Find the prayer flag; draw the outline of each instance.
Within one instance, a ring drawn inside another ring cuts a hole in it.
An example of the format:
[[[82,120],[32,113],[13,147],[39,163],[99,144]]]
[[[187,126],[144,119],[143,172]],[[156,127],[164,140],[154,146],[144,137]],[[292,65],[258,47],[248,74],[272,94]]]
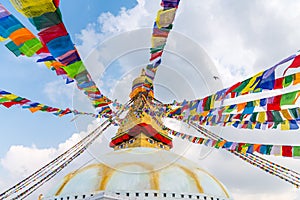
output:
[[[288,157],[292,157],[292,147],[290,146],[282,146],[282,156]]]
[[[294,146],[293,149],[293,157],[300,157],[300,146]]]
[[[298,94],[299,94],[299,90],[296,91],[288,93],[282,95],[282,97],[280,101],[280,105],[282,106],[283,105],[293,105],[297,99],[296,96],[296,94],[298,98],[299,97]]]

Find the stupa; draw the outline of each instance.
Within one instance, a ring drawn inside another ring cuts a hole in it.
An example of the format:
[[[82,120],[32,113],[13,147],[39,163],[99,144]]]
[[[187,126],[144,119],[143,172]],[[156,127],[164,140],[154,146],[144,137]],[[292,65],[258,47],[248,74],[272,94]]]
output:
[[[228,200],[232,198],[225,186],[215,177],[187,159],[172,152],[173,145],[172,138],[167,135],[166,131],[161,128],[162,119],[157,115],[150,114],[153,110],[151,103],[153,99],[153,93],[149,93],[147,89],[153,87],[150,79],[149,83],[143,71],[140,76],[133,81],[132,91],[130,96],[133,101],[133,105],[122,122],[115,136],[111,139],[110,146],[115,150],[107,154],[101,156],[101,162],[91,164],[70,173],[63,178],[52,190],[52,194],[48,197],[40,198],[50,200],[77,200],[86,199],[90,200],[107,199],[190,199],[213,200]]]

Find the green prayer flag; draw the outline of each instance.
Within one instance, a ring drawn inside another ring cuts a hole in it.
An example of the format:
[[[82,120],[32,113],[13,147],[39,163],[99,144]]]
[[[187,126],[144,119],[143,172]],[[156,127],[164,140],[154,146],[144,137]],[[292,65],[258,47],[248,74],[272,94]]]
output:
[[[283,105],[293,105],[297,94],[298,94],[299,90],[296,91],[288,93],[282,95],[280,102],[281,107]]]
[[[254,102],[253,101],[249,101],[248,103],[247,101],[246,107],[254,107]]]
[[[273,122],[282,122],[283,120],[281,116],[279,111],[271,111],[273,116]]]
[[[19,47],[19,50],[25,55],[29,57],[33,56],[37,51],[43,47],[42,43],[36,38],[34,38],[32,39],[27,41]]]
[[[245,80],[242,82],[241,83],[238,87],[233,90],[233,92],[237,92],[238,93],[242,91],[248,84],[251,79],[250,77],[249,79]]]
[[[2,98],[0,98],[0,104],[5,102],[10,101],[10,100],[4,97]]]
[[[300,156],[300,146],[294,146],[293,149],[293,157]]]
[[[289,86],[293,81],[293,76],[295,75],[292,74],[290,75],[289,75],[285,77],[284,76],[283,85],[284,88]]]
[[[257,120],[257,118],[258,112],[256,112],[252,114],[250,118],[251,123],[252,122],[256,122]]]
[[[70,78],[74,78],[77,75],[82,72],[86,69],[83,63],[81,62],[83,61],[78,61],[62,68],[67,72],[67,73]]]
[[[206,111],[210,110],[211,106],[212,96],[209,96],[204,107],[204,111]]]
[[[252,126],[252,122],[248,122],[247,127],[247,129],[253,129]]]
[[[266,145],[266,150],[267,148],[266,155],[270,155],[271,153],[271,152],[273,145]]]
[[[164,44],[155,48],[150,48],[150,53],[152,54],[160,51],[163,50],[166,44]]]
[[[62,16],[59,8],[56,8],[58,9],[54,12],[49,12],[37,17],[29,18],[29,21],[35,26],[37,30],[41,30],[49,27],[54,26],[60,23],[62,23]]]
[[[288,109],[290,113],[294,119],[298,119],[300,117],[298,113],[299,113],[299,108],[291,108],[293,109]]]

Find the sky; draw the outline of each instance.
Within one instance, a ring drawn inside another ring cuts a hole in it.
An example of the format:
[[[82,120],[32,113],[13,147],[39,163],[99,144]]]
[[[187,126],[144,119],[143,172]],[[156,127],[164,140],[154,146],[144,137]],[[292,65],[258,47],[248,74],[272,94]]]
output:
[[[207,1],[197,0],[181,1],[170,39],[163,58],[163,63],[157,74],[155,86],[158,99],[166,101],[200,98],[220,88],[229,86],[267,68],[299,50],[300,31],[296,26],[300,18],[300,2],[289,0],[284,1],[276,0],[271,1],[263,0],[228,1],[216,0]],[[86,1],[61,1],[61,9],[64,22],[87,67],[100,89],[112,99],[116,98],[122,103],[127,100],[132,81],[148,61],[151,29],[160,1],[130,0],[100,1],[88,0]],[[74,120],[72,115],[59,118],[47,113],[31,113],[18,107],[9,108],[0,107],[1,130],[0,151],[0,191],[3,191],[58,155],[77,141],[98,123],[91,118],[84,117]],[[291,185],[254,167],[223,151],[213,151],[207,156],[199,151],[200,147],[179,141],[175,141],[179,147],[173,151],[180,153],[196,162],[224,183],[235,199],[243,200],[254,199],[300,199],[300,192]],[[0,55],[2,71],[0,75],[0,88],[34,101],[61,108],[79,108],[85,111],[93,111],[87,99],[77,91],[75,85],[66,85],[62,79],[42,65],[35,62],[36,58],[17,58],[5,48],[4,42],[0,46]],[[278,130],[266,131],[257,131],[237,130],[230,127],[223,128],[217,127],[212,130],[231,140],[238,141],[285,144],[299,144],[300,138],[298,131],[282,132]],[[269,156],[271,160],[300,172],[299,160],[287,158],[276,158]],[[8,1],[1,0],[0,2],[24,23],[29,28],[36,33],[26,18],[15,11]],[[99,141],[104,152],[108,151],[107,142],[117,129],[112,129]],[[221,82],[211,82],[211,74],[217,74]],[[210,67],[204,68],[205,63]],[[41,190],[47,190],[47,186]]]

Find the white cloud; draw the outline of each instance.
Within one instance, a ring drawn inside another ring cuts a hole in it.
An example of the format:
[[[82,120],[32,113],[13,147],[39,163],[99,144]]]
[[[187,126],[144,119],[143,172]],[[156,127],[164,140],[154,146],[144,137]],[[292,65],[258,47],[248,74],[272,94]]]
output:
[[[34,145],[30,147],[21,145],[17,145],[11,146],[5,156],[0,161],[2,167],[9,172],[9,173],[13,178],[22,177],[24,178],[37,169],[43,166],[60,154],[68,149],[82,138],[79,134],[73,134],[70,138],[63,143],[59,144],[58,148],[39,148]]]
[[[27,147],[20,145],[16,146],[11,146],[9,150],[3,159],[1,159],[1,165],[2,165],[4,169],[8,170],[8,172],[16,177],[23,177],[29,173],[35,170],[37,166],[41,166],[44,164],[46,164],[53,155],[55,153],[55,149],[51,148],[47,149],[38,149],[38,148],[34,146],[30,147]]]

